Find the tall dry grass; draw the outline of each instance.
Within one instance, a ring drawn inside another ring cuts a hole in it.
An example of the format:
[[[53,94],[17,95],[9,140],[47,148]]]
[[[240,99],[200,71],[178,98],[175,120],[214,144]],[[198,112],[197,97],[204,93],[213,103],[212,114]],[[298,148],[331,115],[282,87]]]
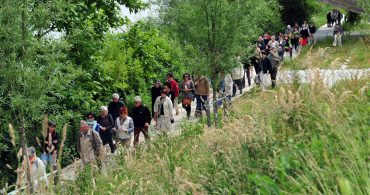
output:
[[[280,88],[276,91],[269,91],[264,93],[256,92],[242,98],[233,103],[233,114],[234,118],[225,120],[222,129],[211,129],[202,124],[183,124],[184,131],[179,136],[157,140],[145,151],[137,150],[133,156],[119,156],[114,164],[109,166],[107,176],[93,175],[94,179],[85,181],[91,184],[79,183],[79,185],[93,185],[97,187],[78,192],[85,192],[97,194],[109,193],[128,194],[241,194],[369,194],[370,181],[369,176],[369,114],[368,108],[370,98],[368,90],[368,77],[361,80],[349,80],[338,83],[331,89],[324,87],[323,80],[319,75],[313,75],[311,83],[297,87],[289,85]]]

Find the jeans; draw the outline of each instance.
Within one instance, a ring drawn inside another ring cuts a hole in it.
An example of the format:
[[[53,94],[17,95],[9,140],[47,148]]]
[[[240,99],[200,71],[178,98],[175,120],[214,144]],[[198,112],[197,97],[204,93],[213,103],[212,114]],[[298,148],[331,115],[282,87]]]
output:
[[[196,95],[196,110],[199,111],[203,110],[204,106],[204,103],[206,102],[202,102],[205,101],[208,99],[208,95]],[[201,100],[203,99],[203,101]]]

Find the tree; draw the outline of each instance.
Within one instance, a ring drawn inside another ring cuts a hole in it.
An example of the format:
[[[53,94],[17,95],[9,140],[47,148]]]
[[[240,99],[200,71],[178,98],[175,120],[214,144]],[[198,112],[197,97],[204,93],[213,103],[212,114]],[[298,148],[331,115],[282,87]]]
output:
[[[213,97],[217,97],[217,90],[221,75],[232,70],[237,65],[232,63],[233,60],[243,47],[249,46],[267,26],[280,26],[278,8],[275,1],[268,1],[216,0],[209,1],[199,0],[169,0],[158,2],[160,8],[160,24],[163,28],[165,32],[171,32],[184,46],[191,45],[199,54],[200,58],[197,65],[193,64],[193,71],[204,74],[211,78],[213,90]],[[217,101],[213,101],[215,125],[217,126],[218,120],[218,114]]]
[[[143,22],[139,22],[129,27],[127,33],[109,34],[106,37],[104,47],[99,53],[98,57],[100,62],[103,66],[103,73],[113,80],[112,85],[113,88],[122,90],[125,94],[129,96],[140,95],[149,103],[150,97],[149,91],[155,81],[165,79],[168,72],[180,73],[184,71],[183,58],[183,54],[179,46],[165,35],[160,35],[157,29]]]

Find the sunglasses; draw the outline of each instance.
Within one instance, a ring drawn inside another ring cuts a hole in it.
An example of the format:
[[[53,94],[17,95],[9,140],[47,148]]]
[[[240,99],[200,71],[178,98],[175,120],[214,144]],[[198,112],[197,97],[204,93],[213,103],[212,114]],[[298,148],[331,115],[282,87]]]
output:
[[[89,116],[88,119],[93,119],[95,117]]]

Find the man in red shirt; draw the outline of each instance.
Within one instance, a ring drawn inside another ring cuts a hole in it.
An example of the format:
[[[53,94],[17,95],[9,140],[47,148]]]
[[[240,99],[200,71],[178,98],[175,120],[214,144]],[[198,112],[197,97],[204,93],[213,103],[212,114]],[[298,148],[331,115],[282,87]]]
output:
[[[173,74],[171,73],[170,72],[167,76],[168,83],[169,81],[171,85],[171,90],[173,95],[175,96],[170,98],[173,99],[173,105],[176,111],[176,115],[180,114],[179,113],[178,103],[179,89],[177,82],[173,79]]]

